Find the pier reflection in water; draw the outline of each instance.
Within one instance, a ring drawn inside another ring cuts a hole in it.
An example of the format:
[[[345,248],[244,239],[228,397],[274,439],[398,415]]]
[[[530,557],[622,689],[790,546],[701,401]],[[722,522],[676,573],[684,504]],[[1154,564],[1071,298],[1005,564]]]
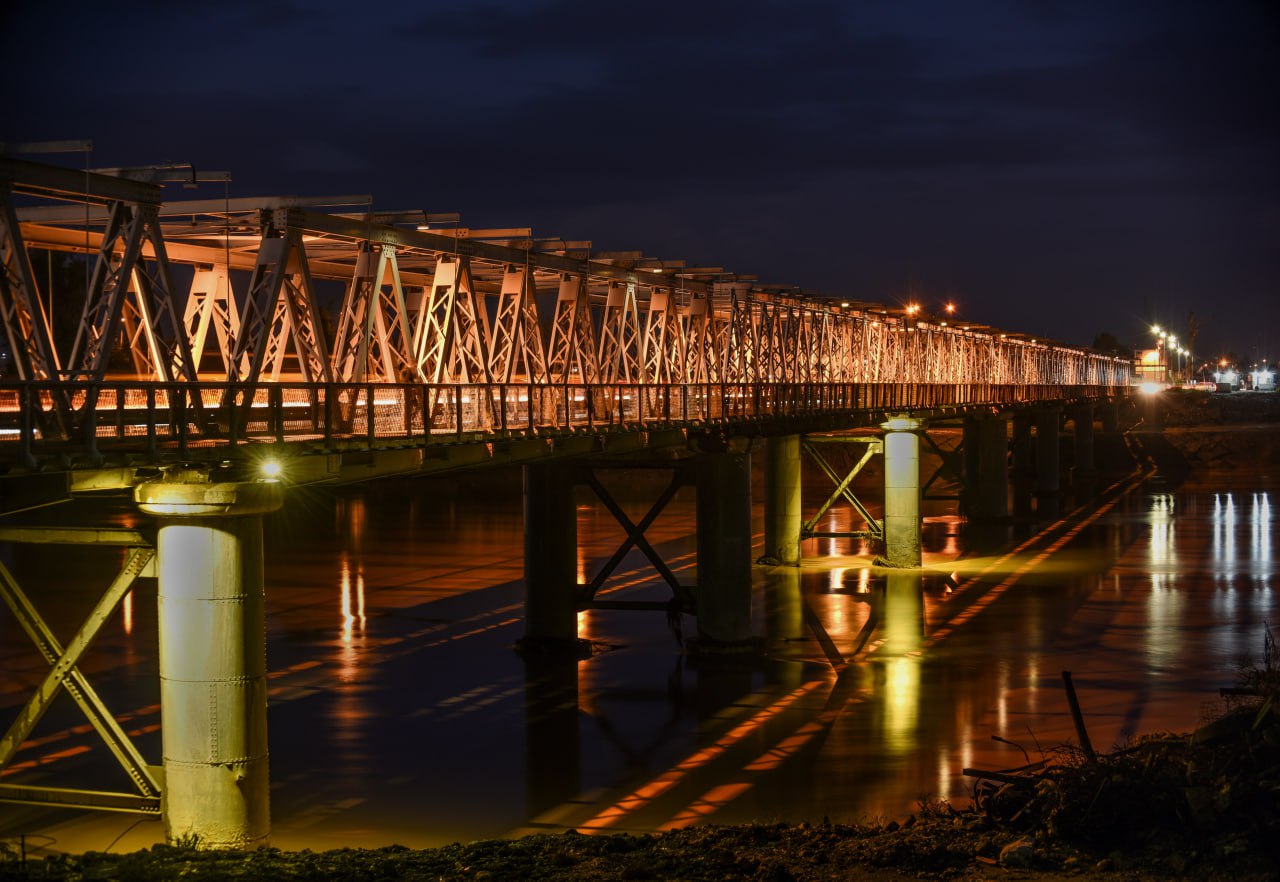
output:
[[[1058,675],[1072,669],[1095,745],[1104,747],[1144,731],[1192,728],[1220,685],[1229,684],[1243,648],[1261,649],[1262,623],[1274,614],[1273,489],[1265,487],[1118,488],[1099,508],[1069,515],[1036,536],[1010,526],[972,528],[942,509],[927,511],[924,570],[907,572],[871,568],[869,550],[857,540],[809,540],[803,568],[756,568],[753,620],[766,642],[763,654],[717,656],[684,652],[678,635],[660,613],[593,611],[580,615],[580,633],[596,647],[590,658],[522,657],[512,650],[523,621],[519,482],[487,477],[481,489],[437,481],[335,494],[302,493],[269,525],[267,569],[274,843],[284,847],[445,843],[536,830],[656,830],[700,821],[811,820],[904,815],[922,793],[964,801],[968,787],[960,768],[1020,765],[1023,754],[994,735],[1030,751],[1074,737]],[[154,587],[142,586],[95,648],[92,676],[116,711],[130,714],[145,753],[159,756],[154,683]],[[82,786],[105,757],[72,711],[46,719],[18,772],[54,785],[64,772]],[[43,578],[65,603],[50,613],[56,630],[72,630],[93,594],[92,567],[59,559],[46,547],[8,552],[19,579]],[[0,808],[3,831],[49,832],[66,848],[103,848],[133,820],[114,816],[52,815],[14,806]],[[683,583],[694,583],[693,494],[683,490],[648,535]],[[583,497],[579,508],[580,580],[585,581],[613,550],[621,532],[602,507]],[[0,701],[11,716],[44,670],[4,619],[4,662],[11,674]],[[668,591],[638,552],[631,553],[601,596],[665,598]],[[653,489],[634,477],[614,489],[636,519],[647,507]],[[159,824],[141,824],[116,846],[136,847],[159,838]],[[836,512],[828,529],[850,526]]]

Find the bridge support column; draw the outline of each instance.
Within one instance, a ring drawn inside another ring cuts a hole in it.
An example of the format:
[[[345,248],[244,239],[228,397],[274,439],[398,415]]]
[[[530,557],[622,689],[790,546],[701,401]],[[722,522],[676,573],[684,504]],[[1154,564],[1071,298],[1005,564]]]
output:
[[[973,422],[972,441],[975,447],[973,459],[976,466],[969,491],[969,517],[980,520],[999,520],[1009,517],[1008,421],[1002,416],[966,421],[966,426]]]
[[[723,452],[698,452],[696,467],[697,565],[697,612],[700,641],[703,648],[743,645],[750,641],[751,555],[751,518],[749,442],[744,439],[732,439]]]
[[[1093,407],[1087,403],[1078,406],[1072,410],[1071,415],[1073,426],[1074,456],[1074,472],[1082,474],[1090,474],[1095,470],[1094,445]]]
[[[255,848],[266,843],[270,831],[262,532],[262,514],[278,509],[282,498],[280,485],[272,483],[163,482],[139,485],[134,496],[141,510],[158,518],[159,654],[164,779],[161,810],[169,842],[191,837],[202,848]]]
[[[524,555],[525,593],[525,641],[577,644],[577,513],[574,498],[573,470],[569,464],[561,462],[525,463],[523,472]]]
[[[1114,401],[1107,401],[1098,405],[1098,413],[1101,424],[1101,428],[1104,433],[1119,433],[1120,429],[1119,408],[1119,404]]]
[[[1032,492],[1035,476],[1035,446],[1032,433],[1033,417],[1028,413],[1016,413],[1013,420],[1012,455],[1013,464],[1014,506],[1015,517],[1029,517],[1032,510]]]
[[[799,435],[774,436],[767,440],[765,479],[765,554],[762,562],[798,567],[801,557],[801,452]]]
[[[880,562],[887,566],[908,568],[919,567],[922,561],[921,548],[919,438],[916,433],[924,430],[926,422],[904,415],[891,418],[881,426],[885,430],[884,443],[885,493],[884,510],[884,554]]]
[[[1060,430],[1061,408],[1053,407],[1037,411],[1035,415],[1035,493],[1038,509],[1050,510],[1055,509],[1058,495],[1061,489],[1060,476]]]

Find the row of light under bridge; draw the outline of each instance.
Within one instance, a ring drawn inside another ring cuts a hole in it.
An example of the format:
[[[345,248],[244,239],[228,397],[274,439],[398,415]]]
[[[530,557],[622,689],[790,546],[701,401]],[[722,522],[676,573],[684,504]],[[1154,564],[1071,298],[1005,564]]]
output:
[[[184,384],[212,380],[248,385],[289,379],[318,384],[406,383],[449,384],[844,384],[857,383],[1123,387],[1129,381],[1129,362],[992,328],[927,320],[874,304],[835,305],[798,298],[714,268],[691,268],[630,253],[589,257],[589,243],[534,240],[528,230],[470,231],[460,227],[424,232],[422,212],[371,213],[317,212],[317,200],[277,198],[164,202],[157,183],[0,158],[0,298],[19,380],[100,384],[114,350],[127,346],[137,380]],[[94,257],[78,331],[69,352],[55,351],[48,313],[26,250],[31,247],[88,252]],[[318,279],[339,279],[347,288],[333,334],[327,334],[314,286]],[[191,282],[179,291],[174,264],[195,267]]]

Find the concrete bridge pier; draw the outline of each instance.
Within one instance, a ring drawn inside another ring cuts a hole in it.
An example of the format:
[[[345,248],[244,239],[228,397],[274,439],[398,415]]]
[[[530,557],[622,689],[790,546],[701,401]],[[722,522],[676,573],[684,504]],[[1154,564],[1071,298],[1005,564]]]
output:
[[[752,575],[751,539],[750,440],[746,438],[731,438],[719,449],[700,449],[696,460],[697,584],[696,596],[699,643],[702,650],[745,647],[751,640],[750,610]]]
[[[1060,435],[1061,407],[1049,407],[1036,411],[1035,418],[1035,492],[1037,510],[1052,515],[1057,512],[1061,489],[1060,470]]]
[[[769,437],[766,450],[765,487],[765,552],[761,562],[776,565],[799,566],[801,557],[801,451],[799,434]]]
[[[1014,415],[1011,447],[1013,467],[1012,471],[1014,514],[1016,518],[1028,518],[1033,510],[1032,491],[1035,479],[1035,446],[1032,432],[1033,424],[1033,417],[1030,413],[1020,412]]]
[[[1094,410],[1091,404],[1081,404],[1072,409],[1071,416],[1073,427],[1074,455],[1074,472],[1078,474],[1092,474],[1095,470],[1094,443]]]
[[[968,476],[967,501],[967,515],[974,520],[1001,520],[1009,517],[1009,464],[1008,420],[1003,415],[965,420],[967,453],[966,466],[971,469]]]
[[[1103,433],[1120,433],[1120,407],[1118,401],[1105,401],[1097,405],[1097,411]]]
[[[1037,496],[1051,495],[1060,492],[1060,431],[1061,409],[1056,407],[1040,409],[1035,414],[1035,491]]]
[[[524,557],[525,591],[525,643],[561,644],[566,648],[577,645],[577,513],[574,495],[574,478],[572,465],[561,461],[527,463],[523,468]]]
[[[920,505],[919,432],[925,430],[926,422],[906,415],[892,416],[881,427],[885,430],[884,443],[885,493],[884,506],[884,553],[879,562],[886,566],[908,568],[918,567],[922,564]]]
[[[191,482],[165,480],[135,487],[135,499],[142,511],[158,518],[157,567],[159,594],[159,656],[164,775],[161,813],[169,842],[190,839],[200,848],[254,848],[266,844],[270,832],[263,569],[262,514],[278,509],[282,499],[281,486],[274,483],[213,483],[193,477]]]

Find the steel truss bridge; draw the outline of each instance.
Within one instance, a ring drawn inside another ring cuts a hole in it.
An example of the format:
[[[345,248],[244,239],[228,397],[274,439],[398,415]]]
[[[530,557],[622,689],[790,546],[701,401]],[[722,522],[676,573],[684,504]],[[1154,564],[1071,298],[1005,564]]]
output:
[[[202,180],[192,169],[76,170],[0,156],[0,312],[13,375],[0,381],[0,514],[14,515],[89,491],[129,489],[154,528],[0,524],[0,542],[118,546],[123,564],[74,637],[62,644],[2,562],[0,596],[51,668],[0,741],[0,771],[5,771],[60,689],[69,693],[135,784],[130,793],[0,783],[1,801],[163,814],[170,840],[197,833],[215,848],[263,843],[268,832],[262,517],[281,506],[286,483],[353,480],[501,462],[525,462],[525,639],[576,644],[577,610],[590,607],[694,613],[708,646],[750,643],[751,516],[749,436],[770,435],[766,461],[766,559],[798,566],[802,537],[873,535],[891,567],[919,566],[919,500],[944,469],[970,487],[973,512],[1006,515],[1010,448],[1016,466],[1034,461],[1038,493],[1056,494],[1062,404],[1073,404],[1078,469],[1092,465],[1093,403],[1125,394],[1131,364],[1079,348],[865,302],[820,300],[749,277],[630,252],[592,253],[591,243],[535,238],[529,229],[473,230],[451,215],[370,211],[368,197],[163,200],[163,182]],[[158,583],[163,766],[148,765],[78,667],[98,631],[139,578]],[[681,585],[643,535],[680,486],[689,484],[697,495],[697,586]],[[578,585],[574,481],[590,484],[628,536],[592,581]],[[55,336],[53,284],[41,292],[29,249],[79,253],[88,262],[83,304],[71,339]],[[645,517],[633,523],[591,473],[596,467],[668,469],[672,480]],[[595,592],[632,547],[642,550],[673,592],[671,601],[599,601]],[[850,491],[850,483],[873,454],[885,457],[884,518],[878,522]],[[807,522],[801,519],[801,448],[831,479],[836,490]],[[927,417],[966,414],[964,450],[943,451],[923,432]],[[816,521],[839,498],[851,503],[869,530],[844,534],[819,532]],[[861,458],[843,477],[813,446],[817,441],[858,445]],[[245,474],[264,453],[290,459],[285,483]],[[921,487],[917,434],[934,447],[943,466]],[[885,435],[801,435],[864,426],[880,417]],[[634,451],[681,447],[680,456],[635,458]],[[321,307],[329,294],[342,301],[335,317]],[[1007,438],[1007,413],[1021,413]]]
[[[632,252],[590,253],[591,243],[535,238],[529,229],[474,230],[458,226],[456,215],[368,211],[367,198],[307,199],[284,197],[163,201],[164,168],[89,172],[0,157],[0,308],[16,381],[0,386],[0,446],[19,469],[53,459],[95,465],[111,454],[215,456],[216,449],[253,441],[371,447],[576,431],[729,424],[806,416],[995,407],[1115,395],[1129,383],[1129,362],[991,327],[937,320],[866,302],[816,300],[714,267],[693,267]],[[40,292],[29,248],[82,252],[91,262],[74,343],[59,352],[50,326],[51,292]],[[337,282],[345,290],[335,322],[322,310],[317,288]],[[133,371],[118,369],[124,351]]]

